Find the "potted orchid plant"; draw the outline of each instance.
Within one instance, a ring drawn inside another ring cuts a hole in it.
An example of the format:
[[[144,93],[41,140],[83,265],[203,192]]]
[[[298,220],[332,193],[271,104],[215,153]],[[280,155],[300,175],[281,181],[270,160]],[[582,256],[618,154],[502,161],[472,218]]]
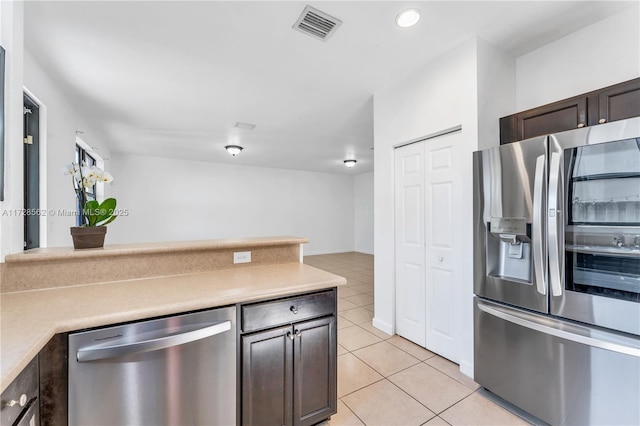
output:
[[[117,219],[115,198],[108,198],[100,203],[95,199],[95,195],[89,191],[97,182],[110,183],[114,180],[111,174],[95,166],[88,167],[85,163],[79,164],[74,162],[64,167],[64,174],[72,176],[72,183],[80,208],[81,226],[71,227],[71,233],[75,248],[95,248],[103,246],[106,232],[106,225]]]

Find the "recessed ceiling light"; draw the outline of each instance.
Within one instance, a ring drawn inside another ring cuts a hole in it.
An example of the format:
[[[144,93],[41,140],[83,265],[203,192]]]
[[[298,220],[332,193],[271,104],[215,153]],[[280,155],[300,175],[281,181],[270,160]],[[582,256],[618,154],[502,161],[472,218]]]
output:
[[[357,161],[354,159],[348,159],[343,161],[346,167],[351,168],[355,166]]]
[[[226,145],[225,148],[229,154],[230,154],[235,157],[238,153],[239,153],[244,149],[240,146],[236,145]]]
[[[396,24],[401,27],[404,28],[410,27],[416,24],[420,19],[420,11],[417,9],[406,9],[399,13],[396,18]]]

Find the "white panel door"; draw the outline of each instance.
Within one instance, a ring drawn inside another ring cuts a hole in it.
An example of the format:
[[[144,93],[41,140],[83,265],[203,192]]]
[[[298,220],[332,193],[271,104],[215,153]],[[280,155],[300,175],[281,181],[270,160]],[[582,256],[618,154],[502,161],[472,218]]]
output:
[[[462,146],[461,133],[454,133],[426,141],[424,149],[425,167],[425,236],[426,246],[425,250],[426,288],[426,348],[455,362],[459,362],[456,341],[455,318],[455,294],[457,258],[459,249],[455,245],[461,238],[456,238],[457,226],[460,222],[458,206],[462,205],[459,172],[455,166],[455,159],[464,154],[455,152]]]
[[[425,324],[426,320],[425,299],[425,246],[424,173],[424,143],[417,143],[408,146],[395,149],[395,250],[396,254],[395,265],[396,299],[396,330],[397,334],[425,347]]]

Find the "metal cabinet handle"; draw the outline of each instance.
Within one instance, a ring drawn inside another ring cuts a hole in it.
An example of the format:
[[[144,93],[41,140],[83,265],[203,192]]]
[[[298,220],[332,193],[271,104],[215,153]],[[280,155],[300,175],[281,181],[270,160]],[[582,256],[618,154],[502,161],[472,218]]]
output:
[[[577,127],[577,128],[581,128],[585,127],[585,124],[583,123],[579,123]]]
[[[82,348],[77,351],[77,358],[78,362],[83,362],[120,357],[132,354],[153,351],[180,345],[210,337],[222,333],[231,329],[231,321],[225,321],[198,329],[178,334],[173,334],[152,339],[130,342],[126,342],[105,346],[98,346]]]
[[[290,340],[294,340],[296,337],[300,337],[302,333],[301,332],[301,331],[296,329],[295,331],[294,329],[294,333],[291,333],[289,330],[286,334],[286,337],[290,339]]]
[[[298,309],[294,306],[292,306],[291,305],[290,310],[293,314],[297,314],[298,313]]]
[[[21,408],[25,406],[27,402],[27,396],[26,394],[22,394],[19,399],[20,400],[11,400],[4,404],[8,407],[12,407],[18,404]]]
[[[606,118],[601,118],[598,122],[599,124],[603,124],[607,122]]]

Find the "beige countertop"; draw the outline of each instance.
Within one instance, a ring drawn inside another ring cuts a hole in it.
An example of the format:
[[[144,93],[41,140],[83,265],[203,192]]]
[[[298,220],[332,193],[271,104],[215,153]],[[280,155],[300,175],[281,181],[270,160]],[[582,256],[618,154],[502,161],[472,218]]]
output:
[[[46,344],[54,334],[76,330],[231,304],[335,287],[346,283],[345,278],[299,263],[280,264],[228,269],[189,274],[92,284],[5,293],[1,295],[0,306],[0,392],[4,390],[28,363]],[[250,245],[255,247],[256,241],[252,240]]]
[[[193,252],[206,250],[237,249],[244,249],[269,246],[269,247],[286,245],[307,243],[309,239],[291,236],[280,236],[276,237],[259,237],[236,239],[228,239],[160,242],[148,243],[107,245],[103,248],[76,250],[71,247],[37,248],[18,253],[6,255],[5,263],[18,263],[40,261],[52,261],[68,259],[90,259],[147,254],[173,254],[177,252]]]

